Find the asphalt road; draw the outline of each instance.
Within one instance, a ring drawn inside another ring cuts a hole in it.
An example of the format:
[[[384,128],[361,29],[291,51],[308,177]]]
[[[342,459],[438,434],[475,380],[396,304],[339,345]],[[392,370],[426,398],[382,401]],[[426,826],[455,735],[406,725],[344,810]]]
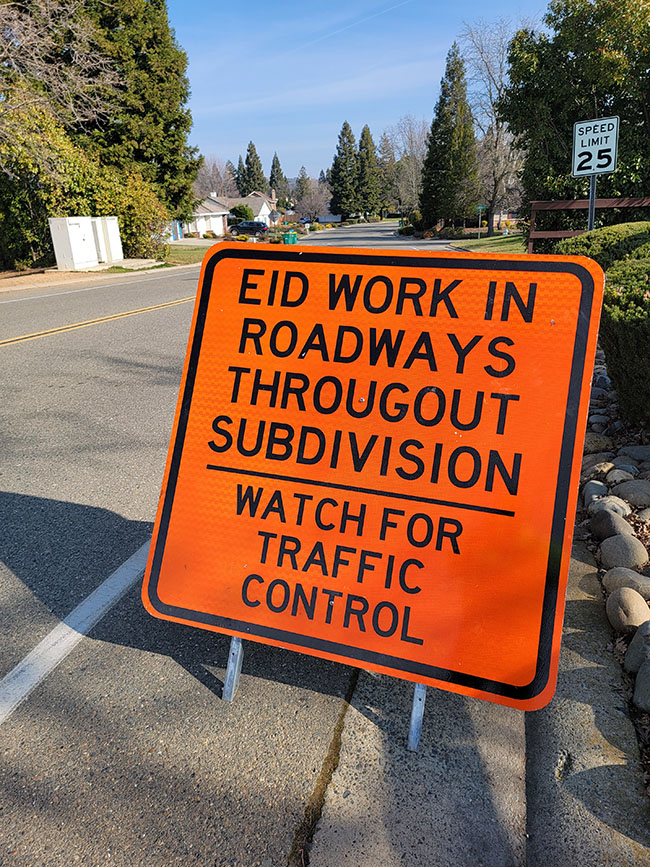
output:
[[[2,827],[0,861],[2,865],[71,864],[170,865],[175,864],[284,865],[318,785],[353,672],[344,666],[249,643],[240,690],[233,705],[220,699],[228,638],[155,620],[144,611],[135,585],[2,725]],[[0,346],[2,362],[0,597],[0,672],[3,677],[63,619],[149,538],[158,498],[190,322],[199,266],[166,272],[155,271],[117,279],[3,293],[0,297],[0,341],[28,338]],[[393,233],[381,228],[373,236],[390,245]],[[52,334],[42,333],[100,319],[104,321]],[[318,237],[320,244],[335,241],[336,231]],[[109,318],[135,309],[144,311],[127,317]],[[374,242],[364,231],[362,244]]]
[[[311,865],[524,865],[526,834],[525,726],[523,713],[431,690],[419,753],[405,752],[412,686],[399,680],[362,673],[341,665],[247,641],[241,687],[232,705],[220,700],[229,638],[151,618],[141,606],[138,581],[2,724],[0,865],[104,865],[167,867],[192,864],[272,867],[308,863],[301,851],[312,830],[310,820],[324,799],[326,808],[313,845]],[[127,276],[117,281],[3,293],[0,297],[2,384],[0,495],[0,676],[7,674],[150,537],[174,413],[199,267]],[[322,232],[304,243],[418,249],[385,225]]]

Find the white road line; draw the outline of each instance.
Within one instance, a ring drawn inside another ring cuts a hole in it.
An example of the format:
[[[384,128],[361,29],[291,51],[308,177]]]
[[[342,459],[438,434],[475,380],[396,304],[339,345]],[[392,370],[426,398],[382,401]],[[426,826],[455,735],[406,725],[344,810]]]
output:
[[[0,725],[4,722],[16,708],[54,669],[74,648],[101,618],[107,613],[144,573],[150,541],[147,541],[126,561],[82,602],[57,626],[11,671],[0,682]]]
[[[149,282],[153,282],[162,279],[168,279],[171,275],[168,271],[164,274],[161,274],[154,277],[135,279],[119,282],[113,282],[106,280],[93,286],[81,288],[74,290],[68,290],[61,292],[55,292],[41,295],[0,301],[0,304],[16,303],[37,300],[45,298],[63,296],[69,294],[74,294],[104,288],[107,286],[112,287],[130,285],[135,282],[139,284]],[[196,265],[186,266],[180,266],[185,268],[200,267],[201,263],[196,263]],[[20,287],[17,287],[15,291],[20,291]]]

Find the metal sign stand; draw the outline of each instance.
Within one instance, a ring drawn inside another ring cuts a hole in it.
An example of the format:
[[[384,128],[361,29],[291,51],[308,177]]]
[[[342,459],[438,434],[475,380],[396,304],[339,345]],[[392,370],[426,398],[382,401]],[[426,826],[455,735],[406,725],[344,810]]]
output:
[[[238,689],[243,659],[244,653],[242,639],[233,635],[231,640],[225,680],[222,692],[222,699],[229,702],[232,701]]]
[[[244,654],[243,643],[241,638],[233,636],[231,640],[225,678],[222,693],[222,699],[229,702],[233,700],[238,689]],[[415,683],[407,747],[408,751],[417,751],[422,728],[424,708],[426,697],[426,685]]]
[[[418,748],[422,727],[424,708],[426,697],[426,684],[415,683],[412,708],[407,747],[408,751],[416,751]]]
[[[596,195],[597,175],[593,173],[590,177],[589,199],[588,212],[588,231],[593,231],[595,219],[595,209]]]

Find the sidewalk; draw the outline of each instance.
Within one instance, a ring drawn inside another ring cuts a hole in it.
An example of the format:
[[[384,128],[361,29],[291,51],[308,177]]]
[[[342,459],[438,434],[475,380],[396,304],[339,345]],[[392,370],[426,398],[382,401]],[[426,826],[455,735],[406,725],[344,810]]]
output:
[[[644,796],[637,740],[620,692],[621,676],[618,664],[606,648],[610,638],[595,564],[584,544],[577,542],[571,563],[557,693],[549,706],[531,714],[429,688],[419,752],[407,753],[406,742],[413,685],[363,671],[344,721],[340,759],[327,793],[310,855],[310,867],[426,865],[433,867],[467,867],[468,863],[488,867],[645,867],[650,861],[649,804]]]

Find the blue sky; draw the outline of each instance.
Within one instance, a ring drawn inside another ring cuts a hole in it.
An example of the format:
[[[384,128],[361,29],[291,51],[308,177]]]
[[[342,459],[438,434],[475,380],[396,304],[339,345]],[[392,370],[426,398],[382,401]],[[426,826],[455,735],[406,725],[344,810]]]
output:
[[[294,178],[303,164],[312,177],[331,164],[342,124],[347,119],[357,138],[367,122],[377,143],[382,132],[406,114],[431,121],[448,50],[466,23],[505,17],[515,25],[525,19],[540,21],[548,5],[542,0],[494,0],[490,3],[465,0],[461,3],[441,0],[355,0],[351,2],[263,0],[241,0],[237,2],[189,3],[185,0],[168,0],[169,18],[179,42],[188,55],[192,95],[189,103],[194,123],[189,140],[205,154],[236,162],[239,154],[245,156],[248,141],[253,140],[267,175],[276,150],[285,174]]]

